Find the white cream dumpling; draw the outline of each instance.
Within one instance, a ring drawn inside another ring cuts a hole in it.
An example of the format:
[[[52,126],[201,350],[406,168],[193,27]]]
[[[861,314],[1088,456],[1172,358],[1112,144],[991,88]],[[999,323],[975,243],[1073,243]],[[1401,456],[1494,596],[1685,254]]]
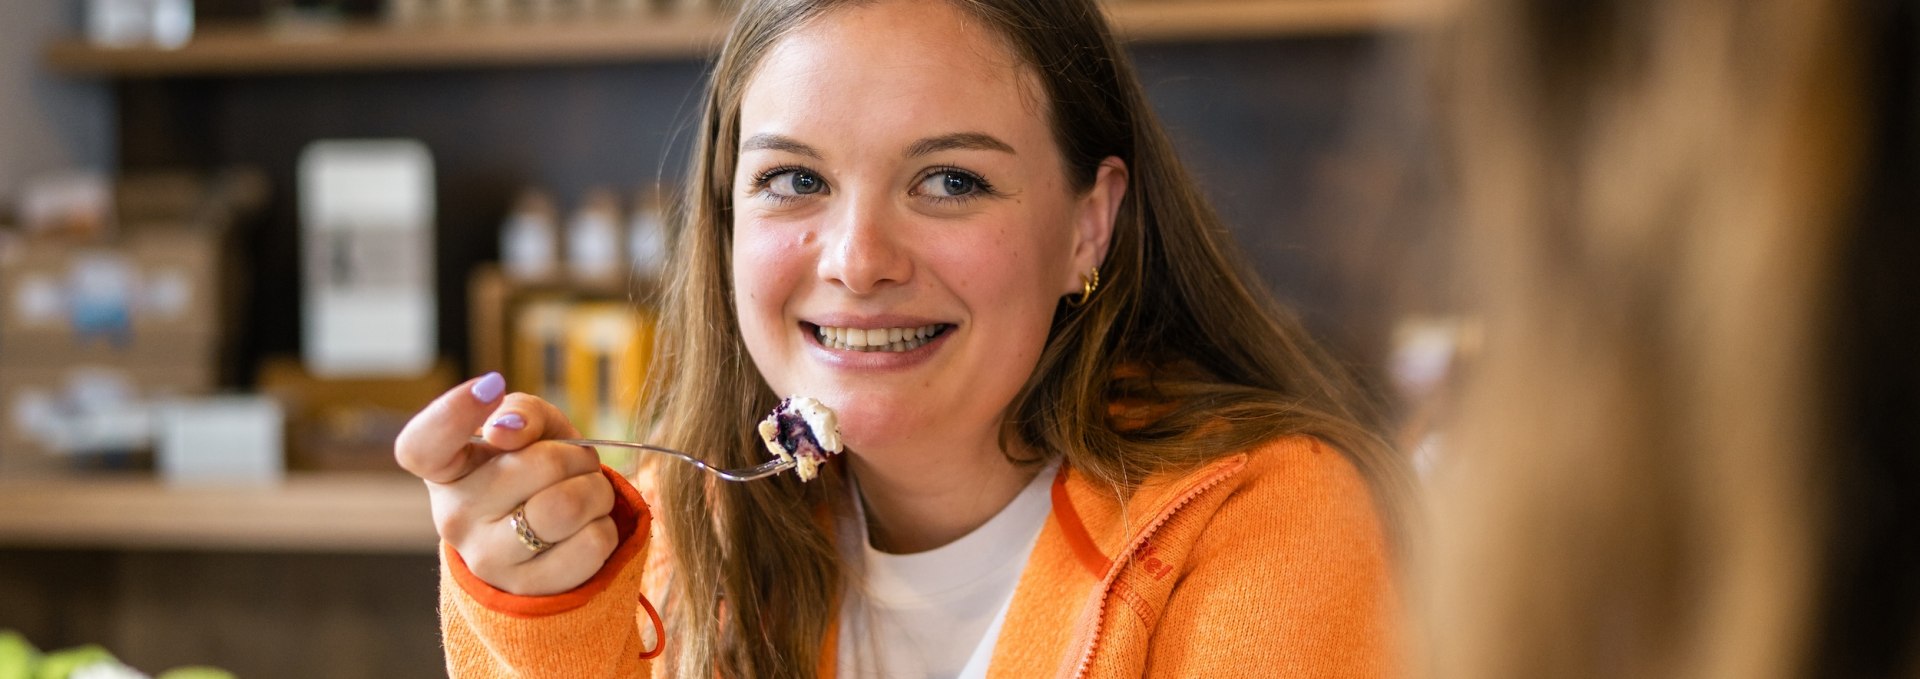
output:
[[[783,400],[769,415],[758,424],[758,432],[768,450],[782,460],[794,462],[796,473],[803,482],[818,476],[818,467],[834,454],[842,452],[843,448],[838,430],[836,413],[814,398],[796,395]]]

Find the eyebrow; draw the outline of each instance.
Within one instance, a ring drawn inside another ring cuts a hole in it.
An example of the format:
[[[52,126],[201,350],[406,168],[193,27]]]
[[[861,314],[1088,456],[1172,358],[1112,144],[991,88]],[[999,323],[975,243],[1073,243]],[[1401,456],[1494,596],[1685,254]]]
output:
[[[822,153],[812,147],[796,139],[782,135],[770,133],[759,133],[743,141],[740,148],[741,153],[758,150],[772,150],[789,152],[817,159],[823,159]]]
[[[1018,155],[1011,146],[991,135],[977,132],[960,132],[921,139],[908,147],[904,155],[911,158],[949,150],[986,150],[997,151]],[[763,150],[783,151],[818,159],[823,158],[823,154],[811,146],[791,137],[773,133],[760,133],[750,137],[741,143],[740,152]]]
[[[948,150],[985,150],[998,151],[1017,155],[1014,149],[1004,142],[988,134],[976,132],[960,132],[922,139],[909,146],[905,154],[908,157],[917,157]]]

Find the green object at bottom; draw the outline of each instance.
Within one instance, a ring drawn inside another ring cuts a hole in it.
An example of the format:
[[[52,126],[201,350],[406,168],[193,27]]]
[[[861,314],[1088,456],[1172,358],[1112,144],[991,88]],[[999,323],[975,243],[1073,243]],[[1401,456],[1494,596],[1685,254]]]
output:
[[[12,630],[0,630],[0,679],[68,679],[77,670],[103,662],[118,665],[119,661],[104,648],[96,645],[87,645],[43,654],[20,634]],[[189,666],[167,670],[153,679],[238,679],[232,673],[215,667],[205,666]]]
[[[33,673],[40,661],[41,653],[21,635],[11,630],[0,630],[0,679],[33,679]]]
[[[67,679],[77,670],[90,665],[104,662],[117,663],[115,657],[104,648],[96,645],[85,645],[51,652],[43,657],[34,676],[38,679]]]

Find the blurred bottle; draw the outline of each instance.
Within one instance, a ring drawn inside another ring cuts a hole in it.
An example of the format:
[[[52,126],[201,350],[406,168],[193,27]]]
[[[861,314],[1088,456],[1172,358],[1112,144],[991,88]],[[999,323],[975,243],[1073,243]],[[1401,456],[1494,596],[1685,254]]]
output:
[[[592,438],[628,438],[633,436],[633,413],[637,410],[647,368],[646,359],[651,343],[653,324],[634,308],[624,302],[579,302],[570,307],[566,320],[566,387],[575,425]]]
[[[662,274],[668,257],[666,227],[666,192],[658,187],[650,187],[639,191],[627,231],[627,246],[634,273],[637,277],[657,280]]]
[[[502,227],[501,238],[501,255],[503,270],[509,278],[521,280],[551,279],[557,272],[559,249],[558,217],[549,195],[536,189],[527,189],[522,193]]]
[[[177,49],[184,46],[191,40],[194,30],[194,0],[153,0],[150,29],[150,38],[155,45],[167,49]]]
[[[612,191],[603,188],[591,190],[568,224],[566,249],[569,273],[579,278],[610,278],[621,272],[623,250],[619,233],[620,213],[618,199]]]
[[[156,46],[173,50],[185,45],[191,38],[194,28],[194,6],[192,0],[88,0],[86,7],[87,34],[89,41],[99,46],[116,47]]]
[[[524,303],[513,316],[514,337],[511,382],[532,386],[531,393],[538,394],[572,419],[583,416],[573,411],[567,388],[567,326],[570,304],[563,297],[534,298]]]

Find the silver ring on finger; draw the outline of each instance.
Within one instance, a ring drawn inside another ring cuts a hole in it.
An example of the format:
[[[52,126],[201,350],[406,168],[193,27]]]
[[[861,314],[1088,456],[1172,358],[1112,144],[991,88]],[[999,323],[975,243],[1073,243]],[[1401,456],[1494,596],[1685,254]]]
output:
[[[522,502],[514,509],[509,518],[509,522],[520,542],[528,549],[536,555],[548,550],[555,544],[542,539],[534,533],[526,516],[526,503]]]

